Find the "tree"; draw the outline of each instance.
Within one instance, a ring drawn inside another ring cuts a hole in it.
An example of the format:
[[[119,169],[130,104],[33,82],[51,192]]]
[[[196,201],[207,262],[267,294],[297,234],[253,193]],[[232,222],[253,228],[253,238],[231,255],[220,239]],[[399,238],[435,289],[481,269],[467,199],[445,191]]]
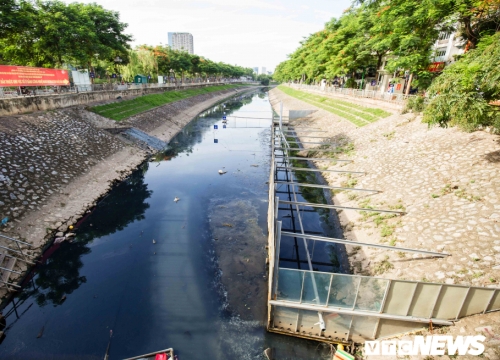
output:
[[[123,33],[127,25],[119,21],[119,13],[104,9],[101,5],[73,3],[68,5],[59,1],[36,1],[32,3],[28,1],[22,0],[17,3],[13,0],[8,0],[7,4],[2,4],[0,8],[0,19],[4,21],[0,26],[0,55],[3,62],[11,64],[50,67],[62,67],[63,63],[69,63],[76,66],[91,68],[98,60],[112,62],[116,56],[120,56],[125,64],[128,60],[127,50],[132,37]]]
[[[14,0],[3,0],[0,3],[0,39],[7,37],[20,30],[27,27],[29,24],[29,20],[30,14],[33,9],[31,4],[23,1],[19,3],[18,1]]]
[[[270,82],[271,79],[272,81],[272,76],[270,76],[265,74],[261,74],[257,76],[257,81],[260,81],[261,84],[265,86],[268,86]]]
[[[428,92],[431,99],[424,113],[424,122],[431,124],[437,124],[443,127],[450,125],[455,125],[467,131],[472,131],[484,126],[492,126],[500,130],[500,109],[493,107],[489,103],[500,98],[500,31],[494,35],[485,37],[478,43],[477,48],[466,54],[460,59],[445,69],[442,75],[435,79]]]

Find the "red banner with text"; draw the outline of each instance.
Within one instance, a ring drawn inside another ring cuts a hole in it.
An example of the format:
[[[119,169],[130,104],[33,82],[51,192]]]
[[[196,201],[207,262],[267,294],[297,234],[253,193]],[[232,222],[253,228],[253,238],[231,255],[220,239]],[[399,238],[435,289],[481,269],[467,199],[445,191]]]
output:
[[[15,86],[64,86],[70,84],[68,72],[67,70],[53,69],[15,66],[0,65],[0,87]]]

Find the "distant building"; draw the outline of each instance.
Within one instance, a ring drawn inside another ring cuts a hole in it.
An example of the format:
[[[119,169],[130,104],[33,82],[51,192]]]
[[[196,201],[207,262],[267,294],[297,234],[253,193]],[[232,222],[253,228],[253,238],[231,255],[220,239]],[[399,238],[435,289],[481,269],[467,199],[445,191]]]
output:
[[[460,55],[464,53],[464,41],[457,38],[456,33],[447,33],[443,32],[439,34],[438,39],[433,46],[434,53],[434,57],[432,59],[434,63],[445,63],[446,65],[454,61],[454,55]]]
[[[194,54],[193,38],[192,34],[188,33],[172,32],[168,32],[168,43],[171,49],[175,50],[184,51],[188,52],[190,54]]]
[[[464,41],[456,37],[458,33],[452,32],[449,33],[441,32],[433,46],[433,51],[430,59],[431,63],[428,69],[429,72],[438,73],[442,72],[446,66],[455,61],[455,56],[460,55],[464,53]],[[366,90],[374,90],[378,89],[382,93],[387,91],[397,93],[402,93],[405,91],[406,81],[409,77],[409,71],[402,71],[390,72],[385,69],[388,61],[392,56],[389,54],[383,58],[381,66],[378,70],[378,78],[373,80],[375,82],[366,82]]]
[[[259,68],[258,67],[254,67],[253,70],[254,73],[258,75],[259,73],[258,69],[259,71]]]
[[[266,67],[261,67],[261,74],[266,74]]]

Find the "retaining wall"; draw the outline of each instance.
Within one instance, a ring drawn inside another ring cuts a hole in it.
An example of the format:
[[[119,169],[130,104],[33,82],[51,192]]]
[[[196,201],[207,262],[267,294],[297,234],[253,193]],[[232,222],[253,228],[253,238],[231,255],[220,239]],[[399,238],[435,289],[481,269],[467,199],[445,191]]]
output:
[[[0,116],[16,115],[29,112],[42,111],[64,108],[77,105],[83,105],[101,101],[114,100],[118,97],[127,98],[135,97],[155,93],[211,86],[222,85],[221,83],[211,83],[209,84],[203,84],[187,85],[176,87],[165,87],[155,88],[157,87],[122,90],[114,90],[54,95],[48,95],[10,98],[0,99]]]

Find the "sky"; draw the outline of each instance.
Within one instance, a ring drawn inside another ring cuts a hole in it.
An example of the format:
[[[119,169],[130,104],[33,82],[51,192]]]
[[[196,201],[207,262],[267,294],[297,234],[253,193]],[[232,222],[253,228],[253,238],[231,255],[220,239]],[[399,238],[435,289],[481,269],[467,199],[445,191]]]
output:
[[[271,71],[299,46],[299,42],[310,34],[322,29],[325,23],[333,17],[339,17],[350,5],[353,0],[276,0],[272,1],[258,0],[63,0],[68,3],[75,1],[87,3],[95,2],[107,9],[119,12],[121,21],[129,25],[126,32],[134,37],[133,46],[141,44],[156,45],[168,43],[168,32],[189,32],[194,36],[194,53],[217,62],[222,61],[229,64],[247,67],[266,67],[267,71]]]

